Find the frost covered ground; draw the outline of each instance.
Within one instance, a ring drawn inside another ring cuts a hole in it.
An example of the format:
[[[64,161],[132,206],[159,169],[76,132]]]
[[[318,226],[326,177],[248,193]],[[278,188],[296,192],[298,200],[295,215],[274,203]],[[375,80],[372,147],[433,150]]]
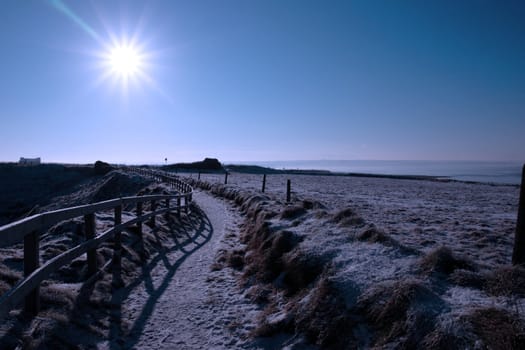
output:
[[[467,254],[479,263],[490,266],[510,263],[516,222],[519,187],[514,186],[414,180],[400,180],[384,178],[368,178],[336,176],[286,175],[267,175],[266,194],[277,201],[285,201],[286,180],[291,179],[292,199],[310,199],[322,202],[327,212],[351,208],[368,223],[373,224],[409,247],[426,251],[440,245],[454,246],[454,252]],[[234,173],[228,176],[228,185],[250,190],[261,194],[262,175],[238,174]],[[201,179],[213,183],[223,183],[224,175],[201,174]],[[313,226],[323,221],[311,220],[306,223]]]
[[[267,339],[282,339],[281,345],[301,348],[309,344],[337,348],[399,348],[413,347],[440,348],[522,348],[525,344],[524,320],[525,274],[523,269],[510,267],[516,219],[519,188],[515,186],[494,186],[486,184],[332,176],[272,175],[267,176],[266,194],[261,194],[262,175],[234,174],[228,176],[228,185],[219,185],[225,180],[223,175],[201,175],[201,180],[216,185],[206,186],[214,193],[242,204],[249,219],[245,228],[244,275],[245,287],[260,293],[254,298],[263,308],[255,334]],[[292,204],[284,204],[287,178],[292,182]],[[256,195],[248,201],[245,191]]]
[[[0,328],[0,345],[49,348],[150,349],[315,349],[470,348],[517,349],[525,347],[525,271],[510,265],[519,191],[516,186],[495,186],[480,184],[334,176],[268,175],[265,194],[261,193],[262,176],[232,173],[224,186],[224,175],[188,175],[197,190],[195,211],[188,218],[164,217],[158,219],[157,228],[144,226],[146,255],[141,258],[136,249],[133,229],[123,235],[129,244],[121,281],[116,283],[110,269],[96,282],[82,286],[84,261],[79,259],[43,287],[44,311],[35,319],[27,322],[16,310]],[[113,172],[101,177],[90,177],[80,181],[68,192],[47,200],[43,209],[87,203],[129,193],[147,193],[170,190],[135,175]],[[42,259],[46,260],[67,248],[82,230],[80,220],[72,220],[53,227],[44,237]],[[1,250],[0,288],[6,288],[20,277],[21,261],[20,251],[15,248]],[[111,226],[111,213],[101,213],[96,216],[100,230]],[[111,258],[110,244],[99,251],[102,264]],[[285,203],[286,179],[292,182],[292,202]],[[126,208],[123,219],[132,214],[133,208]]]
[[[174,250],[163,257],[162,261],[150,272],[151,278],[138,285],[124,303],[128,306],[123,318],[136,324],[138,334],[132,334],[125,343],[125,348],[149,349],[240,349],[249,339],[249,333],[255,326],[255,321],[258,310],[257,306],[244,298],[238,286],[235,270],[223,268],[213,268],[217,255],[233,248],[238,244],[238,226],[240,219],[238,213],[225,203],[202,192],[196,192],[194,199],[205,217],[202,227],[183,248]],[[144,300],[149,300],[149,305],[144,306]]]

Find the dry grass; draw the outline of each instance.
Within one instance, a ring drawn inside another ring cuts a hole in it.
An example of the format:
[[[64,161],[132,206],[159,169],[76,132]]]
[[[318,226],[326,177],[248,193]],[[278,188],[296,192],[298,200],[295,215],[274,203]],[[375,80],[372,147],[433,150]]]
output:
[[[374,227],[371,227],[360,233],[357,237],[359,241],[371,243],[379,243],[384,245],[393,246],[398,244],[398,242],[394,240],[389,236],[382,231],[379,230]]]
[[[304,334],[308,341],[323,348],[342,349],[353,349],[357,347],[356,341],[353,336],[352,329],[357,323],[356,317],[350,313],[346,306],[344,301],[334,284],[330,279],[328,274],[325,274],[316,284],[311,293],[312,294],[307,305],[295,303],[295,331]]]
[[[410,248],[403,245],[393,238],[384,232],[378,229],[373,225],[370,226],[356,236],[356,239],[359,241],[373,244],[374,243],[381,244],[388,247],[392,247],[399,250],[402,254],[411,255],[417,255],[420,253],[415,249]]]
[[[359,299],[357,308],[364,316],[372,328],[376,331],[375,344],[380,346],[392,342],[398,342],[404,346],[415,346],[421,342],[425,336],[433,330],[435,318],[444,307],[444,302],[425,285],[422,281],[413,279],[380,284],[366,291]]]
[[[444,276],[449,276],[455,271],[460,269],[465,270],[475,270],[476,268],[473,262],[472,262],[466,258],[458,256],[452,252],[449,248],[443,246],[435,249],[427,254],[420,260],[419,265],[420,271],[427,275]]]
[[[223,249],[219,250],[215,258],[215,260],[213,264],[211,266],[211,271],[218,271],[223,269],[227,260],[227,251]]]
[[[73,307],[78,293],[77,289],[69,287],[66,285],[57,284],[43,283],[40,289],[40,301],[42,306],[42,310],[47,310],[55,312],[61,312],[66,318],[68,313]]]
[[[508,296],[510,295],[518,297],[525,297],[525,268],[518,266],[505,266],[488,273],[485,277],[485,282],[484,289],[489,293],[496,296]]]
[[[243,269],[245,264],[244,257],[245,253],[244,250],[237,249],[229,251],[224,250],[220,250],[217,254],[214,262],[211,267],[211,270],[214,271],[222,270],[226,265],[239,271]]]
[[[453,334],[444,331],[439,329],[435,329],[435,330],[426,335],[420,345],[420,348],[430,350],[439,350],[443,349],[452,350],[459,350],[473,348],[472,344],[466,339],[461,338]]]
[[[0,280],[5,282],[9,284],[13,284],[15,283],[22,278],[22,273],[9,268],[3,264],[0,263]]]
[[[282,219],[288,220],[292,220],[297,218],[305,214],[306,214],[307,210],[302,206],[286,206],[282,211],[280,217]]]
[[[300,250],[295,250],[286,256],[282,272],[283,282],[283,286],[287,295],[290,296],[306,288],[319,277],[331,260],[331,257],[317,255]]]
[[[284,254],[292,250],[298,243],[301,239],[296,235],[289,231],[279,231],[275,232],[269,229],[269,226],[265,225],[253,234],[247,248],[250,253],[244,258],[247,265],[245,276],[255,275],[257,279],[265,283],[271,282],[283,272],[284,266],[284,262],[283,258]]]
[[[15,283],[22,279],[22,273],[9,268],[2,263],[0,263],[0,295],[2,295],[13,287]]]
[[[481,274],[477,272],[465,270],[457,269],[450,275],[449,279],[451,282],[460,286],[473,288],[477,289],[481,289],[485,286],[486,282],[486,278]]]
[[[482,289],[490,295],[497,296],[504,296],[516,298],[521,298],[525,297],[525,269],[521,266],[504,266],[490,271],[481,273],[467,270],[454,270],[449,279],[454,283],[461,286]]]
[[[312,199],[306,199],[302,201],[302,207],[308,210],[315,209],[326,209],[326,206],[324,205],[320,202],[316,200]]]
[[[281,333],[294,333],[294,320],[293,313],[280,309],[276,304],[269,304],[258,317],[258,326],[253,330],[251,335],[254,337],[269,337]]]
[[[228,253],[227,258],[227,265],[237,270],[241,270],[243,269],[245,264],[244,257],[245,252],[242,250],[233,250]]]
[[[483,342],[483,348],[492,349],[525,349],[525,325],[522,319],[516,315],[512,314],[505,310],[491,307],[475,309],[470,313],[462,318],[463,320],[471,324],[473,333],[477,335]]]
[[[332,220],[337,223],[341,226],[347,227],[358,226],[362,226],[366,223],[364,219],[360,216],[351,208],[347,208],[338,212],[333,216]]]
[[[305,338],[308,343],[317,345],[323,349],[356,349],[356,342],[353,336],[352,329],[356,324],[356,319],[350,312],[336,287],[329,277],[329,273],[325,273],[308,291],[308,303],[304,302],[302,297],[292,297],[283,308],[280,302],[274,302],[268,305],[260,315],[258,327],[253,331],[253,336],[260,337],[268,337],[278,334],[286,333],[300,335]]]
[[[266,284],[256,284],[250,287],[249,287],[245,294],[248,299],[255,303],[263,305],[264,304],[268,304],[272,295],[276,293],[275,289],[272,285]]]

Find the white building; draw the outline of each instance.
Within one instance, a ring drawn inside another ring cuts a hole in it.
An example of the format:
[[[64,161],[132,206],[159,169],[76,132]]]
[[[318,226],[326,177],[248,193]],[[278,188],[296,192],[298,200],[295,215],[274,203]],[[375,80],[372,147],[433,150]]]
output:
[[[19,164],[22,165],[37,165],[41,164],[41,160],[40,157],[36,158],[27,158],[21,157],[19,161]]]

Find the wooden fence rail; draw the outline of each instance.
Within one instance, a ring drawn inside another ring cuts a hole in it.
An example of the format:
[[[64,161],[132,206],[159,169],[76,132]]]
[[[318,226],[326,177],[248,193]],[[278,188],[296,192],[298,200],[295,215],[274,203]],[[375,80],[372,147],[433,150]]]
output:
[[[64,265],[83,254],[87,253],[88,276],[95,274],[97,270],[96,261],[96,250],[99,245],[111,238],[115,239],[115,251],[113,263],[120,264],[121,239],[120,234],[123,229],[136,224],[141,238],[142,223],[149,219],[154,224],[155,217],[175,210],[179,216],[183,208],[187,214],[192,200],[192,187],[176,177],[138,168],[123,168],[123,170],[141,174],[169,184],[180,193],[173,195],[150,195],[119,198],[101,202],[37,214],[21,220],[0,227],[0,248],[23,242],[24,246],[24,278],[20,281],[10,290],[0,297],[0,318],[4,317],[10,310],[16,307],[25,299],[24,310],[34,316],[39,310],[39,289],[41,282]],[[47,261],[43,266],[39,266],[39,232],[64,220],[71,219],[84,216],[85,241]],[[114,210],[114,226],[110,229],[97,235],[95,225],[95,212]],[[122,208],[126,205],[136,205],[136,217],[132,219],[122,223]],[[143,213],[143,202],[151,202],[151,212]],[[172,205],[171,200],[176,200],[176,205]],[[183,205],[181,199],[185,200]]]

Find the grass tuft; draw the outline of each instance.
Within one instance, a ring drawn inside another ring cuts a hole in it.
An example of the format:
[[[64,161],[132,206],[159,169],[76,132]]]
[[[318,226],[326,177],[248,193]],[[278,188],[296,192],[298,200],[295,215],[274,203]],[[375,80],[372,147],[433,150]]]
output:
[[[444,302],[421,281],[413,278],[400,281],[383,283],[368,290],[359,298],[358,307],[376,333],[376,344],[381,346],[391,342],[399,342],[407,346],[415,346],[421,342],[425,336],[433,330],[435,318],[444,307]]]
[[[455,271],[459,269],[472,271],[476,269],[474,263],[467,259],[456,255],[447,247],[442,246],[435,249],[427,254],[420,260],[419,265],[420,270],[425,274],[442,275],[449,276]]]
[[[280,217],[281,219],[292,220],[297,218],[303,215],[307,212],[305,208],[302,206],[286,206],[281,213]]]
[[[525,349],[525,325],[522,319],[517,315],[504,310],[493,307],[481,308],[475,309],[470,313],[462,318],[472,325],[472,330],[483,342],[483,348],[492,349]]]

